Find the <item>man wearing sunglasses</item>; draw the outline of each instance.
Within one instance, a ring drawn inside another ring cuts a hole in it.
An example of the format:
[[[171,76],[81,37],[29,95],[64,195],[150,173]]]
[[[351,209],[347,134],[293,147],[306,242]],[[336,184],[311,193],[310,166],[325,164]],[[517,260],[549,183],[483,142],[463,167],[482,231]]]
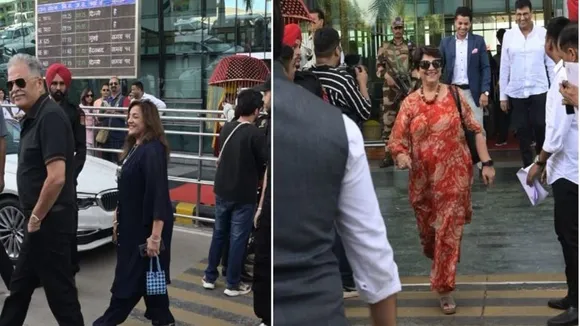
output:
[[[64,64],[56,63],[48,67],[46,74],[46,83],[50,93],[50,97],[61,106],[68,117],[72,127],[75,143],[74,171],[75,189],[76,191],[77,179],[84,166],[86,159],[86,139],[85,116],[83,111],[77,106],[70,103],[67,98],[68,91],[72,80],[72,76],[70,71]],[[71,258],[74,274],[78,273],[80,270],[77,246],[77,238],[75,233],[71,240]],[[76,223],[78,228],[78,209],[76,212]]]
[[[379,49],[378,53],[377,68],[377,77],[384,79],[382,105],[382,110],[383,140],[387,142],[394,124],[400,104],[412,88],[414,83],[411,78],[412,70],[412,56],[415,46],[412,42],[404,39],[404,21],[401,17],[397,17],[392,21],[393,40],[386,42],[383,47]],[[384,168],[394,165],[393,159],[390,155],[387,148],[385,146],[385,157],[379,167]]]
[[[26,225],[23,246],[11,280],[10,295],[5,301],[0,318],[0,326],[23,326],[33,292],[38,285],[42,283],[51,310],[59,325],[84,326],[71,264],[71,239],[76,233],[75,213],[76,207],[74,176],[74,138],[72,128],[68,118],[62,108],[48,97],[45,91],[42,73],[43,66],[38,59],[26,54],[15,54],[8,63],[7,89],[14,104],[26,114],[22,122],[18,160],[17,185],[19,192],[20,205],[26,217]]]
[[[469,104],[477,121],[483,128],[483,108],[488,107],[491,87],[491,72],[488,53],[485,41],[482,36],[472,34],[470,31],[473,15],[470,9],[466,7],[460,7],[456,9],[454,25],[455,24],[456,35],[447,37],[441,41],[440,46],[444,67],[444,82],[447,84],[452,84],[458,87]]]
[[[112,77],[109,81],[110,96],[105,100],[111,108],[128,107],[131,101],[130,97],[122,95],[121,85],[120,80],[116,77]],[[104,148],[109,149],[121,149],[124,143],[126,132],[117,130],[110,130],[106,141],[103,145]],[[109,117],[102,120],[102,126],[116,128],[126,128],[126,119],[123,117]],[[114,163],[118,163],[118,153],[110,152],[103,152],[103,158]],[[104,113],[111,114],[121,114],[125,115],[127,111],[117,110],[108,110]]]

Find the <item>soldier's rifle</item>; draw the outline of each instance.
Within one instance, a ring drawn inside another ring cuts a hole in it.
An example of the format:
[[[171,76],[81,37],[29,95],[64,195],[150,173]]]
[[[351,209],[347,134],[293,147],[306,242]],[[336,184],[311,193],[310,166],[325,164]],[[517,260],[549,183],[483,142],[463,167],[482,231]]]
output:
[[[390,59],[385,55],[382,63],[386,70],[386,73],[393,78],[397,87],[398,87],[399,91],[397,95],[394,100],[395,104],[401,97],[405,97],[409,92],[411,90],[412,84],[409,73],[402,73],[394,68],[392,63]]]

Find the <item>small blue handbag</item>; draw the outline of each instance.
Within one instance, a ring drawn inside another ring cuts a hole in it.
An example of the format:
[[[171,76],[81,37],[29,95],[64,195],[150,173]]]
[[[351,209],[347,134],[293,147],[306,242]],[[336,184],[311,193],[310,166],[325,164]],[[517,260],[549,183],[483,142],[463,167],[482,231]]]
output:
[[[148,272],[146,272],[146,291],[148,296],[159,295],[165,295],[167,292],[167,287],[165,273],[161,268],[160,261],[158,256],[150,259],[150,268]],[[153,261],[155,258],[157,266],[157,271],[153,271]]]

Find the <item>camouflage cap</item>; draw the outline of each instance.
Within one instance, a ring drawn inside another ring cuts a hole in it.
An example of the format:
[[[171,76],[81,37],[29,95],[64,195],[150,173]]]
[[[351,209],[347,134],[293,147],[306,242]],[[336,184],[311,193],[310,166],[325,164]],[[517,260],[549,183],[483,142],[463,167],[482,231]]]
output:
[[[392,22],[392,26],[395,27],[404,26],[404,21],[402,17],[398,16],[394,18]]]

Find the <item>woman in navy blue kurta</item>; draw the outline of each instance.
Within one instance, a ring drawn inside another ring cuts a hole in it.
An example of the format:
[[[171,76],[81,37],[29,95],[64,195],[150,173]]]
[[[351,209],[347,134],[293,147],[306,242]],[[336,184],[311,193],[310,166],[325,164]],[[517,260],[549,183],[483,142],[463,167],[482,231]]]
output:
[[[169,300],[167,295],[147,296],[145,275],[149,268],[150,258],[141,256],[139,246],[147,242],[152,235],[153,224],[156,219],[164,222],[161,237],[165,249],[159,255],[162,268],[165,272],[168,285],[170,281],[170,255],[173,224],[173,211],[169,196],[167,166],[167,150],[161,141],[154,139],[135,145],[129,152],[123,164],[118,181],[119,199],[117,210],[117,263],[115,271],[115,277],[111,290],[112,296],[109,308],[93,325],[106,326],[118,325],[124,322],[136,304],[144,297],[147,308],[146,317],[152,320],[154,325],[172,325],[174,319],[169,309]],[[129,115],[135,106],[148,110],[154,110],[147,104],[139,102],[131,105]],[[156,109],[150,114],[144,114],[145,118],[154,119],[160,119]]]

